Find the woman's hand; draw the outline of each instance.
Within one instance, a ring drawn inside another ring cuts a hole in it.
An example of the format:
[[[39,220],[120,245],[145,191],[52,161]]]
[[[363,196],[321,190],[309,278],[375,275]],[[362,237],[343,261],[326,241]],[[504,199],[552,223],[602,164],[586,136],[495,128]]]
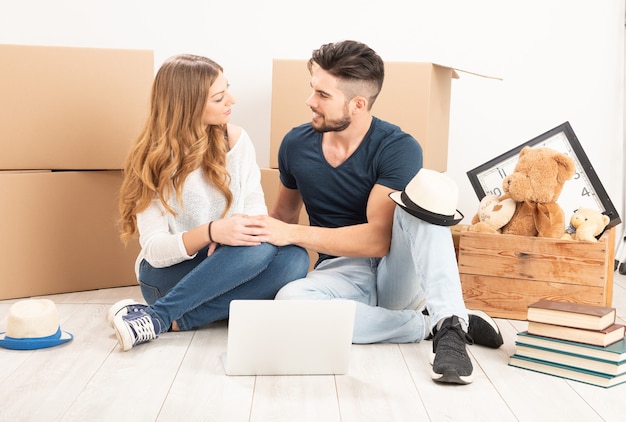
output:
[[[213,221],[210,228],[213,242],[209,244],[208,256],[211,255],[219,244],[234,246],[256,246],[269,240],[269,230],[266,222],[246,215],[237,214],[227,218]]]

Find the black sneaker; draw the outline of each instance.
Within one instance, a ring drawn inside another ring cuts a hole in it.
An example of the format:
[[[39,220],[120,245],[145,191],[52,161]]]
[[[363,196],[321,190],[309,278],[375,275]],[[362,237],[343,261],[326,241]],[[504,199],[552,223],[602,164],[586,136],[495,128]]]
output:
[[[463,329],[457,316],[453,316],[444,320],[441,326],[434,335],[433,346],[434,360],[433,360],[431,377],[435,382],[459,384],[470,384],[473,380],[473,366],[466,349],[466,344],[473,344],[472,339]]]
[[[476,344],[496,349],[500,347],[503,343],[503,339],[499,329],[495,321],[484,312],[477,310],[471,310],[467,310],[469,316],[468,331],[469,334],[473,340],[474,344]]]

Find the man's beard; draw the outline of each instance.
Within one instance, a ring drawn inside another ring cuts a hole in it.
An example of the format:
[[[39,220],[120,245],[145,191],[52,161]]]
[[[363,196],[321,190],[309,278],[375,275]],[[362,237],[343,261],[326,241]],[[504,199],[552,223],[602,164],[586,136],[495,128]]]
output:
[[[351,123],[351,119],[348,115],[344,115],[341,119],[329,120],[323,119],[321,125],[316,126],[315,123],[312,123],[312,126],[315,131],[320,133],[329,132],[337,132],[345,130]]]

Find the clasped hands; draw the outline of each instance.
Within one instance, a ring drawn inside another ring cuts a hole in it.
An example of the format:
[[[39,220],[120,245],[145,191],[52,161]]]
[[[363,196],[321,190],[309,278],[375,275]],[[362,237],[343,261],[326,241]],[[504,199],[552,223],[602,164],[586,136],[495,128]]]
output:
[[[262,215],[250,216],[242,214],[235,214],[226,218],[214,221],[211,226],[211,234],[213,241],[209,246],[208,255],[212,254],[219,244],[235,246],[255,246],[265,242],[271,243],[277,246],[283,246],[288,244],[286,237],[287,230],[289,225],[281,221],[266,215]]]

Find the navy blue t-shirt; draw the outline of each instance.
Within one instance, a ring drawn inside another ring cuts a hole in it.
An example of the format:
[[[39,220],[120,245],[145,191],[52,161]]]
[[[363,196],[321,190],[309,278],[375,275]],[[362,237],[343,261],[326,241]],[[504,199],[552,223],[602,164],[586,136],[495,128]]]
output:
[[[322,133],[316,132],[309,122],[294,128],[286,134],[279,148],[279,167],[281,180],[285,187],[299,190],[310,219],[310,225],[333,228],[359,224],[367,222],[366,211],[369,194],[376,183],[397,190],[403,190],[423,165],[421,146],[412,136],[402,131],[399,127],[374,117],[370,128],[360,145],[349,158],[337,167],[331,166],[325,159],[322,149]]]

